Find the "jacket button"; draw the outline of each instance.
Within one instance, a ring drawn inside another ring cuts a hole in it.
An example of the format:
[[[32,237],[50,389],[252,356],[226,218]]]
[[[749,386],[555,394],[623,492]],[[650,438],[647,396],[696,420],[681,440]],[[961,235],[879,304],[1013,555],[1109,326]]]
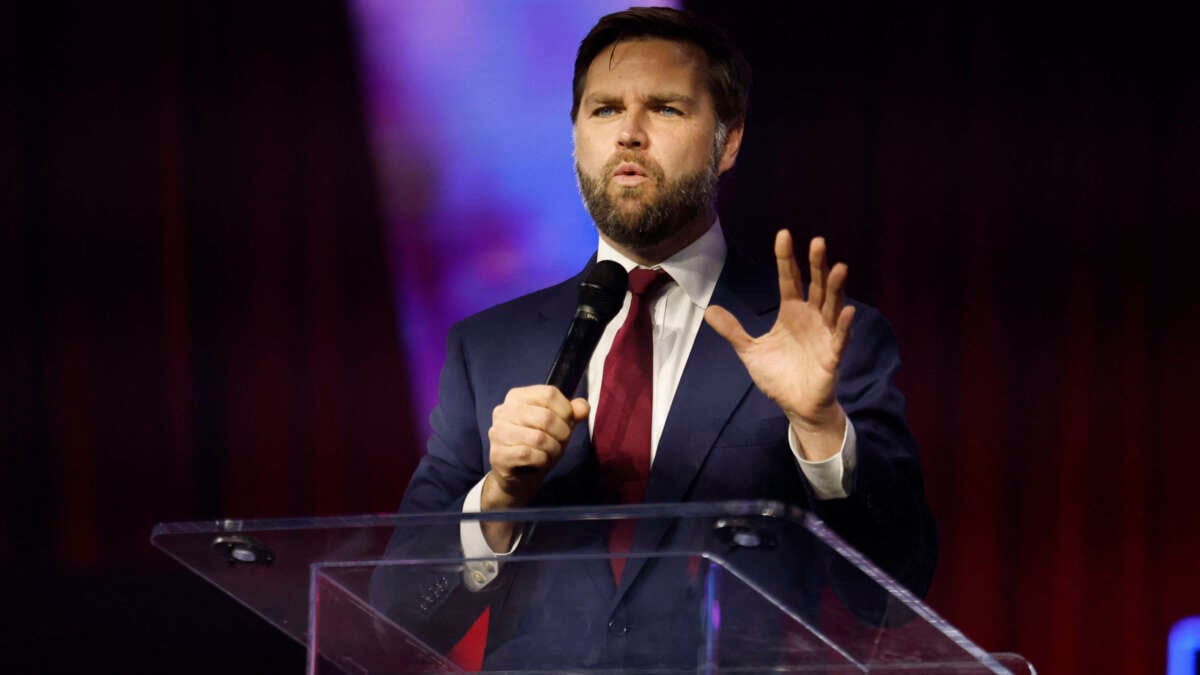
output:
[[[608,624],[609,632],[615,635],[624,635],[628,633],[628,626],[626,623],[615,620],[611,620]]]

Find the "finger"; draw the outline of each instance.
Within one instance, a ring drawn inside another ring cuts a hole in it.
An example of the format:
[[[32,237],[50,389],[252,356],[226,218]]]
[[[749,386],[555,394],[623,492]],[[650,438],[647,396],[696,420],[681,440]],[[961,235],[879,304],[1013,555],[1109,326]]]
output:
[[[516,427],[534,429],[543,432],[560,441],[565,441],[571,433],[573,420],[560,418],[551,410],[538,403],[530,403],[519,401],[506,401],[493,409],[492,420],[493,428]]]
[[[500,471],[502,475],[511,476],[514,471],[524,467],[538,467],[552,461],[552,456],[559,454],[529,444],[524,441],[536,440],[531,434],[542,432],[501,424],[492,426],[488,432],[489,446],[489,458],[493,469]],[[553,444],[546,444],[549,449]]]
[[[577,424],[578,423],[587,420],[590,412],[590,406],[586,399],[582,398],[576,398],[570,402],[572,410],[573,422]]]
[[[811,278],[808,295],[808,303],[812,306],[819,308],[823,306],[825,298],[826,278],[828,271],[826,261],[826,243],[823,237],[814,237],[810,242],[808,258]]]
[[[510,389],[506,395],[505,402],[522,403],[541,406],[549,409],[557,416],[565,420],[570,419],[571,411],[571,405],[567,398],[556,388],[549,385],[540,384]]]
[[[776,235],[774,249],[777,265],[781,299],[784,300],[802,298],[802,282],[800,269],[795,259],[792,237],[789,231],[782,228]]]
[[[828,275],[826,294],[826,301],[822,309],[822,315],[826,326],[833,328],[845,304],[844,288],[848,274],[848,267],[843,263],[836,263]]]
[[[561,448],[561,442],[542,430],[520,425],[505,421],[501,421],[493,425],[489,431],[489,439],[495,446],[520,448],[525,447],[542,451],[548,453],[557,453]]]
[[[547,471],[557,462],[550,454],[537,448],[525,446],[500,446],[492,449],[492,466],[505,476],[532,470],[537,471]]]
[[[715,305],[710,305],[705,312],[704,317],[709,326],[722,337],[731,344],[735,351],[740,353],[752,345],[753,339],[744,329],[738,320],[729,312],[722,307]]]
[[[560,443],[565,443],[571,435],[571,431],[575,425],[575,419],[571,417],[574,412],[569,401],[566,405],[568,417],[560,417],[557,412],[537,405],[527,406],[516,412],[518,422],[533,429],[539,429],[549,434]]]
[[[832,338],[832,347],[835,354],[840,360],[841,355],[844,351],[850,339],[851,333],[851,327],[855,313],[855,308],[852,306],[845,306],[839,314]]]

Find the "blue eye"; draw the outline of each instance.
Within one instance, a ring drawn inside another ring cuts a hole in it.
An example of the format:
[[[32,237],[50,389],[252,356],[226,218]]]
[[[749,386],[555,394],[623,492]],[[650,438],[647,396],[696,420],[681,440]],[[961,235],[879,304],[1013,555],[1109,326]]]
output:
[[[611,106],[602,106],[593,110],[592,115],[595,117],[607,117],[612,115],[616,113],[616,109]]]
[[[659,107],[658,110],[661,114],[671,116],[679,116],[683,114],[680,110],[674,107],[665,105]]]

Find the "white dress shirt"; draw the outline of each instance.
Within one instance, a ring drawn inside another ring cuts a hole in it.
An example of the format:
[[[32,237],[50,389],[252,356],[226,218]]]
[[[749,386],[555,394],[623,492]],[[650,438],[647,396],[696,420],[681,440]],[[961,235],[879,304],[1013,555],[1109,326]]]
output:
[[[659,290],[651,302],[654,364],[650,451],[653,462],[666,419],[685,366],[725,261],[726,246],[720,224],[717,220],[703,236],[658,265],[673,279]],[[855,461],[856,437],[852,424],[847,420],[842,449],[831,458],[818,462],[808,461],[801,456],[789,428],[788,441],[795,458],[818,499],[846,497]],[[589,362],[587,387],[590,410],[588,422],[589,435],[593,429],[603,379],[604,363],[617,333],[628,313],[631,295],[627,292],[623,306],[606,328]],[[508,552],[494,553],[484,539],[479,521],[463,521],[459,527],[465,558],[501,558],[514,550],[521,539],[519,532]],[[473,591],[482,588],[498,574],[498,565],[489,560],[467,563],[464,573],[464,584]],[[597,251],[597,261],[613,260],[629,271],[638,265],[601,239]],[[483,479],[466,496],[463,513],[480,512]]]

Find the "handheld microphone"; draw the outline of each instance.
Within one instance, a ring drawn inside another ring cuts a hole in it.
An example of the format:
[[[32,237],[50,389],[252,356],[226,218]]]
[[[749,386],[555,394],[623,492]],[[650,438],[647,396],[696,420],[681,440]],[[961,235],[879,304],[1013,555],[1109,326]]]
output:
[[[593,266],[587,278],[579,285],[577,309],[545,383],[559,389],[568,399],[572,398],[605,327],[619,311],[623,303],[628,284],[628,274],[620,264],[613,261],[600,261]]]

